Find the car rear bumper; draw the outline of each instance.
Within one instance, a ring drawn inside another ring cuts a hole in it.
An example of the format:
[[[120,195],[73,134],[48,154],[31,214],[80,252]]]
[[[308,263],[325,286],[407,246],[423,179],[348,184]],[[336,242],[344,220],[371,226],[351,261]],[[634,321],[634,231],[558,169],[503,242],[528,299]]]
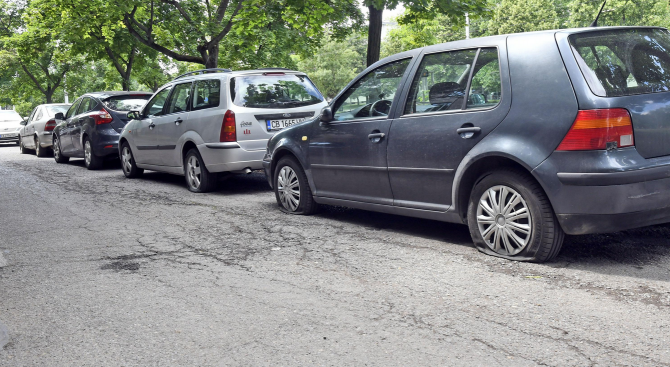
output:
[[[45,131],[47,132],[38,133],[37,136],[41,147],[48,148],[52,147],[53,143],[53,135],[51,131]]]
[[[262,159],[265,153],[265,147],[261,150],[247,150],[243,148],[237,143],[207,143],[198,145],[198,149],[209,172],[241,172],[247,169],[255,170],[262,169]]]
[[[111,128],[106,128],[104,129],[100,129],[93,133],[91,137],[92,148],[95,155],[101,157],[118,156],[119,152],[118,149],[118,145],[120,134]]]
[[[264,172],[267,180],[270,186],[270,187],[274,189],[273,184],[272,172],[271,170],[272,162],[264,159],[262,163]]]
[[[613,232],[656,224],[670,222],[670,157],[663,157],[651,160],[644,159],[632,148],[609,152],[602,151],[592,152],[556,152],[532,172],[544,188],[551,202],[559,222],[566,233],[576,235],[581,234]]]

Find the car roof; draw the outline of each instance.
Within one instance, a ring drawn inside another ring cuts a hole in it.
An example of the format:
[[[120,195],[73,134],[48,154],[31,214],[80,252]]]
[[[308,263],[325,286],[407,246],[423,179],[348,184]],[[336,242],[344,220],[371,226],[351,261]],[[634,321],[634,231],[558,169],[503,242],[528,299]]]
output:
[[[184,82],[188,81],[205,79],[220,78],[218,79],[248,75],[260,75],[264,73],[282,73],[290,75],[307,75],[303,72],[282,68],[260,68],[262,69],[245,70],[227,71],[209,72],[201,74],[193,75],[180,76],[165,84],[166,85],[178,82]]]

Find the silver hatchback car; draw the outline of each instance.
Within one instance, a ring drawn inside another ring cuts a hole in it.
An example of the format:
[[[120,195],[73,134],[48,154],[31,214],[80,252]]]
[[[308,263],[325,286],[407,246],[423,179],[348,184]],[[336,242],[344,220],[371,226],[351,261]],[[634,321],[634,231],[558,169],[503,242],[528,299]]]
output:
[[[185,175],[188,189],[194,192],[206,192],[212,190],[216,184],[218,173],[249,173],[253,170],[261,169],[268,139],[277,131],[316,116],[327,104],[323,96],[304,73],[283,69],[272,68],[234,72],[228,69],[205,69],[180,76],[157,91],[141,111],[131,111],[128,115],[132,120],[126,125],[119,138],[119,153],[124,174],[129,178],[139,177],[145,169]]]

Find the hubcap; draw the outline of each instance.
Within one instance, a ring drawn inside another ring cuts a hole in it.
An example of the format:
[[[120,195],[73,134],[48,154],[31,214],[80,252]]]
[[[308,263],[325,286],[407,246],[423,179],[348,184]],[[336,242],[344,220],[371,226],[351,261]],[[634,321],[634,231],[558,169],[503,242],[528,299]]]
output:
[[[91,149],[90,142],[87,140],[85,143],[85,161],[87,165],[90,165],[91,161]]]
[[[187,177],[188,183],[192,188],[197,189],[199,188],[201,181],[201,168],[200,163],[196,156],[193,155],[188,158],[187,163]]]
[[[54,141],[53,145],[54,153],[55,158],[59,158],[60,152],[59,142],[58,138],[55,138]]]
[[[35,138],[35,145],[36,153],[39,154],[41,149],[39,142],[37,138]]]
[[[528,206],[520,194],[510,187],[499,185],[491,188],[484,192],[479,201],[477,212],[477,222],[480,233],[485,242],[491,249],[499,254],[513,256],[522,251],[527,245],[531,237],[531,218]]]
[[[280,200],[283,207],[288,210],[293,212],[298,208],[300,201],[300,190],[298,177],[293,169],[288,166],[283,166],[278,174],[277,183],[277,187]]]
[[[125,146],[122,151],[122,162],[123,170],[127,173],[131,172],[132,166],[132,155],[129,148]]]

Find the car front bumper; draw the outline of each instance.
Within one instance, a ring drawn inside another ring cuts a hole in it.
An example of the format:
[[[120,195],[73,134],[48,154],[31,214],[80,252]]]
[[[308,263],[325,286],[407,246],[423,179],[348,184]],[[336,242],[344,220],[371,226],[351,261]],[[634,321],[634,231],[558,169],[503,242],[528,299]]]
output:
[[[0,133],[0,143],[18,143],[19,139],[19,134],[17,133]]]

